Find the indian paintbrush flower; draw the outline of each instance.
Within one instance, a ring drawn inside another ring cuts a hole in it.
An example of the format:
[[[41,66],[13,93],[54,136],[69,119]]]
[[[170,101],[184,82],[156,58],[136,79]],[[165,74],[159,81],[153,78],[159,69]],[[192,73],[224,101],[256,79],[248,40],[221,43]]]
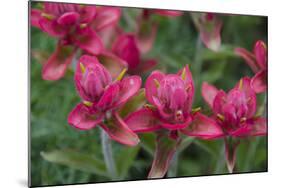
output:
[[[180,16],[184,13],[181,11],[168,10],[156,9],[146,9],[144,10],[143,11],[143,15],[147,17],[148,17],[152,14],[156,14],[161,16],[170,17],[175,17]]]
[[[124,144],[132,146],[138,144],[139,140],[137,135],[127,127],[127,126],[118,114],[117,109],[137,93],[141,86],[141,78],[137,76],[131,76],[123,78],[124,74],[126,73],[126,69],[123,70],[118,77],[114,81],[108,70],[101,64],[99,62],[97,58],[93,56],[84,55],[79,60],[76,70],[74,79],[77,91],[82,100],[72,111],[69,115],[68,120],[69,124],[78,129],[84,130],[88,130],[100,125],[108,134],[112,139]]]
[[[66,69],[73,59],[77,50],[80,49],[90,54],[97,55],[103,50],[103,44],[97,32],[115,23],[119,19],[120,13],[117,11],[106,12],[106,15],[95,6],[91,6],[63,3],[43,3],[43,9],[31,9],[31,22],[32,26],[36,27],[47,33],[49,35],[58,39],[57,47],[55,51],[43,66],[42,73],[43,80],[57,80],[64,76]]]
[[[221,31],[223,23],[222,22],[218,15],[217,15],[213,13],[192,13],[191,15],[193,19],[194,23],[196,27],[199,32],[200,38],[206,47],[214,51],[218,51],[220,49],[221,43]]]
[[[188,67],[188,65],[176,74],[165,74],[159,71],[153,71],[147,79],[145,86],[145,91],[147,100],[149,103],[143,108],[128,115],[125,119],[125,121],[132,130],[137,133],[158,131],[157,146],[153,163],[149,175],[150,178],[163,177],[167,171],[170,161],[180,142],[180,138],[179,134],[182,133],[189,136],[195,136],[204,139],[212,139],[217,138],[223,135],[221,128],[216,124],[214,120],[200,113],[198,109],[192,110],[192,104],[194,96],[194,85],[191,73]],[[162,136],[164,131],[167,136]],[[164,148],[163,144],[168,146]]]
[[[256,95],[254,91],[250,85],[252,80],[248,77],[244,77],[236,84],[237,85],[226,94],[223,90],[219,90],[214,86],[210,85],[205,82],[202,85],[202,95],[204,99],[213,111],[213,117],[216,121],[218,125],[222,128],[225,137],[226,155],[228,168],[230,172],[232,172],[235,164],[235,155],[236,149],[239,143],[239,139],[242,138],[252,136],[262,136],[267,134],[267,130],[266,119],[262,117],[256,116]]]
[[[137,38],[135,34],[131,33],[121,33],[116,39],[113,43],[112,48],[112,52],[120,58],[127,62],[128,66],[128,72],[132,74],[139,74],[148,70],[155,66],[157,64],[156,60],[151,59],[145,60],[141,58],[142,54],[137,44]]]
[[[182,15],[182,12],[178,11],[154,10],[143,10],[141,15],[137,18],[135,32],[131,33],[125,33],[120,27],[118,31],[119,34],[116,39],[113,43],[112,48],[112,52],[119,57],[127,62],[128,66],[128,72],[132,74],[138,74],[149,70],[157,64],[157,61],[153,59],[144,60],[140,57],[152,49],[156,34],[157,28],[156,23],[152,22],[149,18],[151,14],[158,14],[162,16],[174,17]]]
[[[253,51],[254,52],[249,52],[249,51],[243,48],[235,48],[235,53],[243,58],[245,61],[250,67],[255,74],[255,75],[251,80],[251,85],[255,91],[257,93],[261,93],[266,91],[267,87],[267,49],[266,45],[263,41],[259,40],[255,43],[255,45]]]
[[[158,15],[164,17],[176,17],[180,16],[184,13],[180,11],[161,10],[159,9],[155,9],[147,10],[149,9],[144,9],[139,16],[136,21],[136,35],[137,45],[140,50],[142,54],[149,52],[151,48],[152,48],[156,37],[158,25],[159,24],[151,19],[151,15]]]

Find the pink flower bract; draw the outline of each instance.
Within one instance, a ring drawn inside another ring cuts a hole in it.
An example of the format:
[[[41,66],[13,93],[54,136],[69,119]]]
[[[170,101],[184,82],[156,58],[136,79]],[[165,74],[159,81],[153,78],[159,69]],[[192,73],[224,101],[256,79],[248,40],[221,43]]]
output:
[[[213,110],[215,120],[222,128],[226,136],[240,137],[266,135],[266,122],[265,118],[255,116],[256,110],[256,96],[254,90],[250,87],[251,79],[247,77],[243,77],[239,82],[233,89],[226,93],[222,90],[219,90],[205,82],[202,86],[202,95],[205,100]]]
[[[189,70],[188,66],[187,66],[177,74],[170,74],[166,75],[158,71],[154,71],[148,78],[145,85],[146,97],[150,104],[148,108],[145,108],[130,114],[125,120],[131,129],[137,132],[144,132],[153,131],[162,128],[169,130],[169,131],[178,130],[187,135],[192,136],[197,136],[203,139],[207,139],[216,138],[222,135],[222,131],[213,120],[198,112],[194,113],[192,111],[192,105],[194,94],[194,85],[191,73]]]
[[[249,51],[243,48],[235,48],[235,53],[243,58],[247,64],[248,64],[255,74],[255,75],[251,80],[251,85],[253,89],[254,89],[256,93],[261,93],[266,91],[267,87],[267,49],[266,45],[263,41],[259,40],[255,43],[255,45],[253,51],[254,52],[249,52]]]
[[[251,79],[247,77],[243,77],[236,85],[236,86],[227,93],[226,94],[223,90],[219,90],[215,87],[205,82],[202,85],[202,96],[213,111],[213,117],[217,124],[222,128],[224,133],[225,149],[225,153],[227,165],[229,172],[232,173],[235,165],[236,155],[237,145],[238,147],[241,138],[252,136],[262,136],[267,134],[267,123],[265,118],[261,117],[256,117],[256,95],[251,85]]]
[[[43,3],[43,9],[31,9],[31,22],[32,26],[36,27],[47,33],[49,35],[58,39],[58,44],[56,52],[50,57],[44,65],[42,75],[43,79],[48,80],[57,80],[63,77],[66,69],[73,58],[73,56],[78,49],[80,49],[90,54],[96,55],[101,53],[103,50],[103,43],[97,32],[116,23],[120,16],[120,10],[117,8],[106,9],[98,8],[95,6],[90,6],[73,4],[63,3]],[[72,47],[73,49],[72,53],[64,53],[61,49],[67,48]],[[65,58],[58,57],[58,54],[65,57]]]
[[[141,51],[138,45],[138,41],[137,36],[131,33],[125,33],[119,35],[114,42],[112,46],[112,52],[117,56],[127,62],[128,66],[128,72],[132,74],[139,74],[143,72],[145,72],[153,67],[157,64],[157,61],[153,59],[143,60],[141,57]]]
[[[223,24],[218,15],[217,15],[213,13],[193,13],[192,15],[194,22],[194,23],[197,28],[199,32],[201,41],[203,42],[206,47],[214,51],[218,51],[220,49],[221,43],[221,32],[222,26]]]
[[[135,132],[141,133],[142,132],[151,132],[161,130],[163,131],[157,132],[157,138],[156,149],[152,166],[148,178],[159,178],[164,176],[167,171],[170,161],[180,141],[179,133],[204,139],[214,139],[222,136],[223,134],[222,129],[218,126],[214,120],[198,112],[192,112],[192,106],[194,94],[194,85],[191,73],[188,66],[186,66],[176,74],[165,74],[159,71],[153,71],[145,83],[145,91],[147,100],[150,104],[146,107],[129,114],[125,119],[126,124]]]
[[[123,144],[130,145],[136,145],[139,141],[137,135],[130,130],[116,112],[116,109],[137,93],[141,86],[141,78],[137,76],[132,76],[121,79],[125,72],[122,72],[120,77],[115,80],[113,80],[110,74],[104,66],[99,63],[98,59],[92,56],[84,55],[79,60],[75,74],[75,83],[77,91],[83,101],[76,106],[70,114],[69,113],[68,122],[74,127],[83,130],[87,130],[99,125],[106,131],[111,138]]]

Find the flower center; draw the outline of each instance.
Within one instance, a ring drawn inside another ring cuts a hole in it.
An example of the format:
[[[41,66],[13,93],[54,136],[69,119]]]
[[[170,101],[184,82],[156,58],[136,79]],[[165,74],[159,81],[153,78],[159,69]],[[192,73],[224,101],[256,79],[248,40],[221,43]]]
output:
[[[93,100],[90,101],[94,102],[98,100],[99,100],[103,93],[106,86],[108,86],[111,82],[111,78],[108,72],[102,67],[95,64],[91,67],[86,68],[82,66],[79,67],[81,67],[81,71],[83,75],[82,80],[82,86],[86,94]]]
[[[185,103],[188,98],[184,83],[184,81],[178,76],[171,75],[171,76],[168,75],[163,79],[159,85],[158,92],[158,97],[163,105],[167,108],[167,111],[171,111],[175,112],[179,111],[183,111],[185,107]]]

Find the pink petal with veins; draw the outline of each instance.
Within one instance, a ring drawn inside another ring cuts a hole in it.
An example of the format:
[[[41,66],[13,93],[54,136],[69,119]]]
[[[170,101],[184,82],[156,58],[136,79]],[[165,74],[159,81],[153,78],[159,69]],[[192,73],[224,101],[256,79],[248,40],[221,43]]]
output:
[[[157,130],[161,128],[162,128],[160,124],[159,126],[159,122],[158,118],[156,118],[153,112],[149,109],[144,108],[130,114],[125,118],[125,122],[131,130],[137,133],[150,132]]]
[[[68,117],[68,123],[72,126],[78,129],[83,130],[87,130],[91,129],[95,127],[100,123],[101,123],[103,119],[103,115],[99,114],[100,113],[92,114],[88,108],[89,107],[84,106],[84,104],[80,103],[71,111]]]

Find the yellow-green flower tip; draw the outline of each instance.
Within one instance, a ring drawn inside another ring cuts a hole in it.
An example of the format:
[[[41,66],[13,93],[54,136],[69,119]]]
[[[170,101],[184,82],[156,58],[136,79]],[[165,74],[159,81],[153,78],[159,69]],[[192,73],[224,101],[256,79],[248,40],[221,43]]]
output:
[[[124,68],[121,73],[120,73],[116,79],[117,81],[121,81],[126,73],[127,72],[127,68]]]
[[[86,106],[90,107],[94,104],[92,102],[88,101],[83,101],[83,104]]]
[[[80,69],[83,75],[86,71],[86,69],[82,62],[80,62]]]

